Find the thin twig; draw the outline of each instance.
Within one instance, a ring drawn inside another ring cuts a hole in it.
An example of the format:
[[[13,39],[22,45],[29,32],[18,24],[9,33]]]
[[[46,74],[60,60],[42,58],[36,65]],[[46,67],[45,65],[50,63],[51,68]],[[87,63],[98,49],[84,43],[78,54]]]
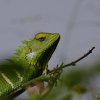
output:
[[[48,75],[46,75],[42,74],[42,75],[32,80],[25,84],[24,85],[23,87],[27,86],[28,84],[32,84],[31,85],[35,82],[39,80],[42,80],[40,81],[45,80],[47,80],[51,77],[49,75],[56,72],[57,71],[69,66],[75,66],[76,64],[77,63],[81,60],[88,56],[91,52],[92,54],[92,52],[95,48],[96,47],[92,47],[88,52],[78,59],[74,61],[72,61],[72,62],[65,65],[63,65],[63,62],[60,66],[60,67],[57,66],[56,68],[50,71],[49,71]]]
[[[70,66],[75,66],[76,64],[77,63],[88,56],[88,55],[92,53],[92,52],[95,48],[96,47],[92,47],[88,52],[81,57],[74,61],[72,61],[72,62],[65,65],[62,64],[60,67],[56,67],[56,68],[50,71],[50,73],[52,73],[56,72],[56,71],[64,68]]]

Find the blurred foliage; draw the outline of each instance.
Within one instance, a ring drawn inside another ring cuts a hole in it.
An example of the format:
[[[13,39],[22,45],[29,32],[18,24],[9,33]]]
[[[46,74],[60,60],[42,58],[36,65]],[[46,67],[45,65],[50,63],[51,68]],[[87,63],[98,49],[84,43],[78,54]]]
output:
[[[99,100],[100,100],[100,98],[98,99],[98,98],[95,93],[94,97],[92,94],[91,87],[90,88],[91,83],[90,80],[96,75],[100,73],[100,64],[98,60],[96,63],[91,66],[85,66],[87,65],[78,66],[76,69],[76,66],[72,67],[69,69],[66,68],[66,71],[65,68],[60,77],[60,80],[57,80],[57,85],[54,85],[50,92],[50,93],[43,95],[45,96],[40,96],[38,95],[39,98],[37,99],[30,99],[33,100],[41,100],[39,99],[44,100],[76,100],[72,97],[77,94],[80,97],[86,93],[90,92],[91,95],[93,99],[94,100]],[[79,100],[81,99],[76,99]]]

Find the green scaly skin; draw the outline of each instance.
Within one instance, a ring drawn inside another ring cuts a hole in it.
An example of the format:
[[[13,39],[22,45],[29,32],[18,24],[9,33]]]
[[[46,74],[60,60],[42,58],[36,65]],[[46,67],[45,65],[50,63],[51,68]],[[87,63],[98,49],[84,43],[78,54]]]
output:
[[[40,32],[35,35],[35,37],[32,37],[28,40],[22,41],[23,45],[18,48],[13,56],[14,57],[12,57],[6,61],[2,62],[0,65],[0,100],[8,100],[8,98],[12,99],[24,91],[24,90],[23,86],[30,81],[35,78],[42,75],[43,71],[48,69],[47,68],[48,62],[52,55],[54,51],[55,50],[60,38],[60,35],[57,33],[52,33]]]

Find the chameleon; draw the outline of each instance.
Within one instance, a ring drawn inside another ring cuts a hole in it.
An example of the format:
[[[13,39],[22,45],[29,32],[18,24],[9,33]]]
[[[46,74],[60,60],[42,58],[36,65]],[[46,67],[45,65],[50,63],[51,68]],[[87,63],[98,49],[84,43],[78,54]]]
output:
[[[9,100],[10,97],[10,100],[11,100],[17,96],[21,93],[24,92],[23,85],[30,81],[31,80],[37,77],[42,75],[45,70],[47,71],[48,69],[48,63],[51,57],[57,46],[60,39],[60,34],[58,33],[54,33],[40,32],[36,34],[35,35],[35,36],[30,38],[27,40],[22,41],[22,45],[18,47],[18,48],[10,58],[0,63],[0,100]]]

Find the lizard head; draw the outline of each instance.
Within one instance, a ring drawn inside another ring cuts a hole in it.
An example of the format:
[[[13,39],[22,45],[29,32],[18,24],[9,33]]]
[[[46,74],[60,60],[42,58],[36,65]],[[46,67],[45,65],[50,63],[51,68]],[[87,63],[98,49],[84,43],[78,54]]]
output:
[[[44,65],[47,64],[52,55],[52,54],[55,50],[60,38],[60,35],[57,33],[51,33],[41,32],[39,33],[38,33],[34,36],[36,37],[32,37],[28,40],[27,40],[21,42],[25,45],[19,47],[19,48],[16,52],[17,56],[22,59],[24,58],[26,60],[28,61],[25,61],[32,65],[42,66],[46,66]]]

